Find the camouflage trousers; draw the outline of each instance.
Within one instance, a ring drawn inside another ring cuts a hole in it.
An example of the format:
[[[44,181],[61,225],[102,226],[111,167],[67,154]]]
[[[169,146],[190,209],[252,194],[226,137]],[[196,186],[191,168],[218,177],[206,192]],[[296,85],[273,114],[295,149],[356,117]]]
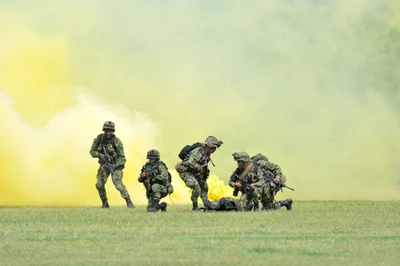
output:
[[[153,203],[158,203],[160,200],[168,195],[168,190],[166,186],[157,183],[150,185],[150,189],[147,189],[146,192],[146,196],[148,200],[148,206],[152,207],[155,204]]]
[[[275,201],[275,196],[276,192],[267,182],[266,184],[263,188],[261,195],[261,202],[263,206],[263,210],[276,210],[280,208],[281,206],[280,202]]]
[[[254,191],[247,191],[246,193],[242,193],[242,194],[238,201],[237,208],[239,210],[245,210],[245,211],[250,209],[250,205],[255,201],[258,201],[258,196],[261,192],[261,188],[256,187],[255,186]]]
[[[185,172],[179,172],[180,178],[184,181],[186,186],[192,189],[191,197],[190,198],[192,202],[197,202],[198,198],[201,197],[199,198],[207,197],[208,191],[209,189],[206,180],[201,179],[197,179],[193,173],[184,171]]]
[[[107,169],[105,165],[99,167],[98,172],[96,178],[97,176],[96,190],[97,188],[101,200],[108,200],[106,191],[105,186],[109,176],[110,176],[110,172]],[[122,181],[123,175],[123,171],[121,170],[115,170],[113,174],[111,175],[113,183],[116,188],[121,194],[121,196],[125,199],[129,197],[131,197],[130,196],[125,186]]]

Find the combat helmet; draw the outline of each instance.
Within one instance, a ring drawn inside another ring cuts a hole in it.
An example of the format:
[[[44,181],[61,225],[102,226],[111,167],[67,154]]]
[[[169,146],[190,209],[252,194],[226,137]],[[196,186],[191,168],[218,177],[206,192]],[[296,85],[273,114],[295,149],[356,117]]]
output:
[[[248,162],[250,161],[250,157],[248,153],[244,152],[240,152],[232,154],[233,157],[235,161],[240,162],[240,161],[244,162]]]
[[[147,152],[147,157],[145,158],[150,159],[160,159],[160,154],[158,150],[154,149],[151,150]]]
[[[223,143],[223,142],[219,140],[215,137],[214,136],[210,136],[206,138],[205,143],[208,147],[213,148],[219,148]]]
[[[108,130],[112,130],[110,131],[115,132],[115,124],[111,121],[106,121],[103,126],[103,131]]]

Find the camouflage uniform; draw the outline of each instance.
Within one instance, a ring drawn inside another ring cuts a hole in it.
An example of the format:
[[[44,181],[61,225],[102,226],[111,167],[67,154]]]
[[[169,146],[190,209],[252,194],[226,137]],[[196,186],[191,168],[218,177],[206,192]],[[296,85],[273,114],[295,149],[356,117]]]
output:
[[[198,197],[207,198],[208,190],[208,185],[206,181],[209,175],[208,164],[210,160],[210,156],[215,150],[221,146],[222,142],[213,136],[209,136],[205,141],[203,145],[192,150],[186,158],[181,162],[177,164],[176,168],[182,180],[185,182],[186,186],[192,189],[191,199],[193,206],[192,210],[194,211],[198,210]],[[202,170],[205,173],[201,173]]]
[[[247,188],[244,187],[239,190],[243,193],[242,194],[238,202],[239,208],[243,208],[246,210],[251,210],[254,206],[252,202],[258,202],[258,195],[262,193],[265,188],[265,184],[262,172],[260,168],[252,163],[249,156],[246,152],[242,152],[233,154],[234,159],[238,162],[238,167],[233,173],[230,178],[229,185],[234,188],[236,188],[236,183],[239,182],[239,179],[247,167],[250,169],[246,175],[242,177],[248,184],[253,186]],[[250,188],[253,187],[253,189]]]
[[[138,178],[139,182],[143,183],[146,190],[146,196],[148,200],[148,204],[147,209],[150,212],[155,212],[159,210],[166,211],[167,203],[163,202],[159,203],[161,199],[165,197],[173,192],[173,187],[171,183],[170,176],[168,170],[165,165],[160,159],[160,154],[157,150],[153,149],[147,153],[147,158],[149,161],[143,166],[140,174]]]
[[[282,201],[275,201],[275,195],[281,188],[274,183],[273,179],[278,179],[279,182],[286,183],[286,178],[283,174],[281,169],[279,165],[272,162],[268,158],[260,153],[250,159],[259,166],[262,170],[265,182],[265,188],[262,192],[261,196],[262,200],[261,201],[263,206],[262,210],[276,210],[283,206],[287,207],[287,210],[291,210],[292,199],[289,198]]]
[[[116,188],[121,194],[121,195],[126,201],[128,208],[135,208],[131,201],[130,196],[125,186],[122,181],[123,175],[123,171],[126,161],[123,148],[123,144],[119,138],[114,135],[115,127],[114,123],[110,121],[104,122],[103,130],[105,133],[100,135],[94,139],[90,152],[91,156],[94,158],[99,158],[99,162],[100,166],[98,170],[96,187],[103,204],[101,208],[109,208],[108,200],[106,192],[105,185],[110,174],[111,174],[113,182]],[[114,172],[110,173],[105,160],[101,159],[105,157],[103,146],[110,157],[111,164]]]
[[[206,210],[225,211],[242,211],[243,209],[243,207],[242,206],[238,204],[238,200],[233,198],[227,197],[222,197],[221,199],[212,201],[205,204],[206,205],[202,208],[200,209]]]

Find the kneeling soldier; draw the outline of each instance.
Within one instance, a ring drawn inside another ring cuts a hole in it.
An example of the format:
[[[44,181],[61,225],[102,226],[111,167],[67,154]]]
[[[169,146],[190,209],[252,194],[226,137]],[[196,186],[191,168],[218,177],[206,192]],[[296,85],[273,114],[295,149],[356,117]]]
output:
[[[173,192],[173,188],[171,183],[171,179],[170,175],[166,166],[160,159],[160,154],[158,150],[153,149],[147,152],[147,158],[149,161],[142,167],[141,172],[138,178],[139,182],[143,183],[146,190],[146,195],[148,202],[147,211],[152,212],[156,212],[159,210],[166,211],[167,203],[163,202],[159,203],[161,199],[165,197]]]

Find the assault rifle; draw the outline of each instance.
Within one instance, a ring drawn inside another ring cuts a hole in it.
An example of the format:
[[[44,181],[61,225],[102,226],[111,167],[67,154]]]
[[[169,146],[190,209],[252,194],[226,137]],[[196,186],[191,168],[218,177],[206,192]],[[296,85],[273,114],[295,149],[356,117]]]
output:
[[[210,172],[208,165],[208,162],[212,161],[211,162],[215,168],[215,165],[209,156],[208,155],[205,159],[204,163],[201,166],[201,167],[204,171],[203,174],[198,174],[198,175],[200,179],[204,179],[204,180],[208,179]]]
[[[206,161],[201,167],[203,168],[204,172],[204,173],[200,175],[201,174],[199,174],[201,178],[203,178],[205,180],[209,177],[210,171],[208,165],[208,164]]]
[[[286,188],[291,190],[294,191],[294,189],[281,182],[280,182],[277,184],[276,185],[273,181],[273,178],[272,177],[267,175],[267,176],[264,177],[265,182],[269,183],[271,187],[276,187],[276,189],[277,191],[281,189],[282,188]]]
[[[147,177],[151,178],[152,176],[153,178],[158,174],[158,170],[154,170],[150,165],[147,164],[142,167],[141,172],[145,172],[147,173]]]
[[[237,196],[239,191],[239,190],[241,190],[243,194],[245,194],[249,191],[254,191],[254,187],[245,179],[240,177],[240,176],[236,174],[234,175],[238,178],[237,179],[236,181],[242,184],[243,187],[240,189],[235,187],[233,194],[233,196]]]
[[[114,174],[114,165],[111,163],[113,159],[112,158],[106,151],[105,147],[103,145],[104,157],[105,155],[106,164],[108,171],[112,174]]]

